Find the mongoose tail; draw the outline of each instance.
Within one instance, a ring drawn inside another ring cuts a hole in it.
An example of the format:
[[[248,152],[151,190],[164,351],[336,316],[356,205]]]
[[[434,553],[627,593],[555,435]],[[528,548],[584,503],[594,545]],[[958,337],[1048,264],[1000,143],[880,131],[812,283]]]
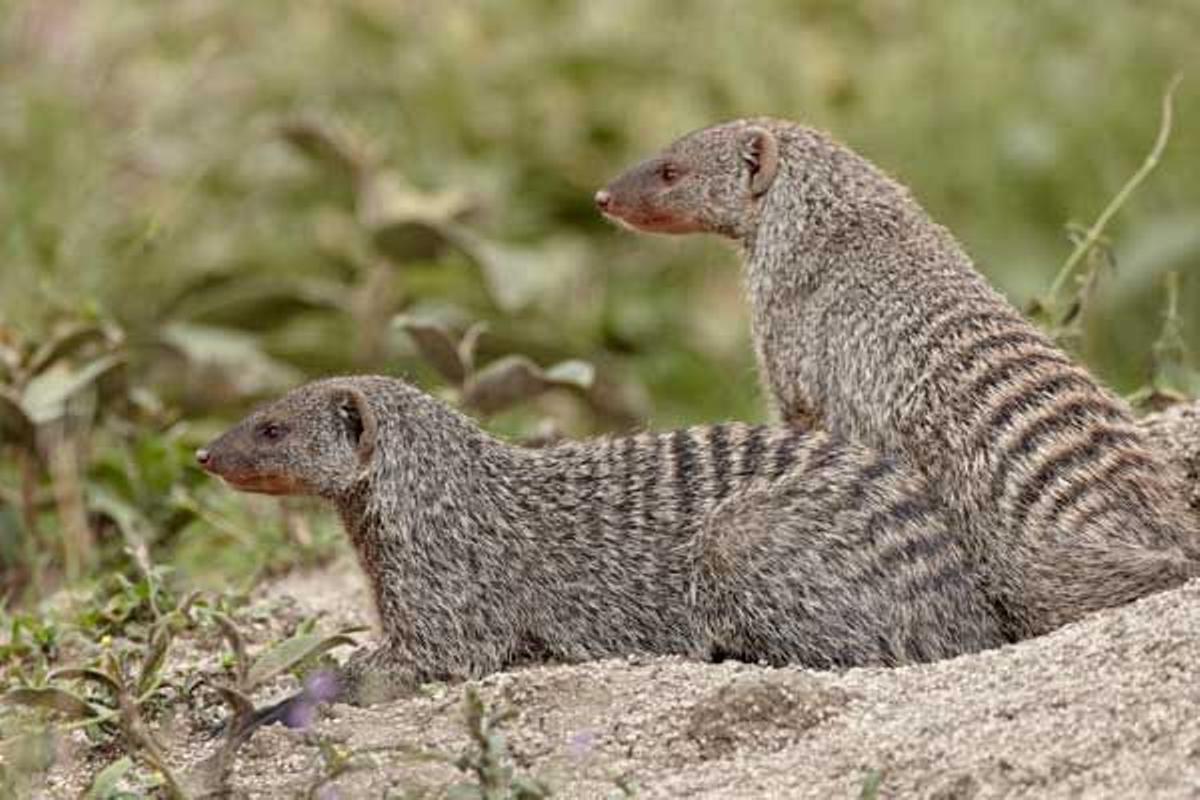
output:
[[[1011,613],[1015,636],[1042,633],[1094,609],[1122,603],[1196,575],[1200,537],[1183,501],[1185,489],[1148,447],[1127,406],[1077,366],[984,281],[950,233],[931,221],[905,188],[859,156],[816,130],[777,119],[735,121],[688,134],[616,179],[595,197],[603,213],[639,230],[667,233],[711,232],[737,242],[743,250],[759,367],[784,417],[814,418],[839,435],[907,458],[946,496],[988,567],[998,604]]]
[[[426,681],[476,678],[508,667],[544,660],[572,662],[636,653],[676,654],[699,659],[722,656],[824,667],[913,663],[991,647],[1006,640],[963,539],[921,478],[893,461],[823,432],[734,424],[525,449],[493,439],[455,410],[399,380],[356,376],[306,384],[253,414],[196,455],[206,469],[243,491],[314,494],[337,507],[372,591],[384,641],[377,648],[358,652],[337,676],[340,697],[357,702],[403,693]],[[737,595],[715,604],[712,598],[726,583],[736,582]],[[269,721],[303,709],[282,708],[259,715]]]

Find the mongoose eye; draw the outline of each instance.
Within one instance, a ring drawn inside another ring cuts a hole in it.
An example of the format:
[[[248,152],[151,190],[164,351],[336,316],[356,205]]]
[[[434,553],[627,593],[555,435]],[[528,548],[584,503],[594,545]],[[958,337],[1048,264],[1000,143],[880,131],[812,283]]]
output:
[[[260,437],[268,441],[275,441],[283,437],[286,431],[284,427],[275,423],[265,423],[260,426],[258,433]]]
[[[669,163],[664,163],[658,170],[660,179],[664,182],[669,184],[674,182],[680,177],[680,171],[678,167]]]

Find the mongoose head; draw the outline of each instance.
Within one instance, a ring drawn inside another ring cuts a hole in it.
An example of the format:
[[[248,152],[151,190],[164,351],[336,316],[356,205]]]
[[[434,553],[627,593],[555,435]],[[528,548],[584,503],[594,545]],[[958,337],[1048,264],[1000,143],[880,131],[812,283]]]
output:
[[[282,398],[259,409],[195,454],[200,466],[240,491],[278,495],[314,495],[334,500],[350,489],[369,465],[377,438],[377,417],[362,379],[336,378],[307,384],[291,391]]]
[[[761,203],[774,182],[780,168],[780,147],[772,120],[739,120],[688,133],[667,147],[663,152],[628,169],[595,195],[596,206],[608,218],[636,230],[672,234],[708,232],[740,240],[750,235],[757,225]]]

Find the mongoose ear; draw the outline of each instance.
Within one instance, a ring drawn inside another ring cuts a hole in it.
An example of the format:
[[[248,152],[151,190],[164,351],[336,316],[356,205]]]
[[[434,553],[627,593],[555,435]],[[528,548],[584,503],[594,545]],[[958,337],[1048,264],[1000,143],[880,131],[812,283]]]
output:
[[[375,446],[377,427],[377,420],[365,395],[357,389],[347,388],[338,391],[335,397],[335,409],[339,418],[346,426],[356,444],[360,464],[365,465],[369,462]]]
[[[753,126],[746,129],[741,135],[740,149],[742,161],[746,164],[749,176],[749,187],[752,195],[756,197],[762,194],[769,188],[777,173],[779,160],[778,143],[774,134],[762,127]]]

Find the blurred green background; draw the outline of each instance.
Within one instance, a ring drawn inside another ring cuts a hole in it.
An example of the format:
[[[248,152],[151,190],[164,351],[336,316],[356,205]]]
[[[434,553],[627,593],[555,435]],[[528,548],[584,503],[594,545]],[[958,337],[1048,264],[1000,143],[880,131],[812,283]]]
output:
[[[1197,342],[1200,247],[1200,2],[1106,3],[774,2],[512,2],[0,0],[0,412],[4,457],[0,471],[0,552],[9,602],[103,567],[129,568],[127,549],[141,543],[188,578],[230,581],[289,566],[322,539],[289,517],[264,524],[253,499],[235,497],[190,466],[190,450],[254,402],[315,374],[370,370],[405,375],[486,416],[493,429],[522,438],[766,416],[753,367],[735,254],[716,241],[638,237],[608,226],[592,209],[591,194],[620,169],[692,127],[758,113],[795,118],[827,128],[909,184],[933,215],[957,233],[989,278],[1022,306],[1046,289],[1071,250],[1068,223],[1090,223],[1142,161],[1156,135],[1164,86],[1181,70],[1173,136],[1162,162],[1110,226],[1077,348],[1091,366],[1124,393],[1146,384],[1162,322],[1165,274],[1181,276],[1175,361],[1182,342]],[[514,353],[552,370],[514,394],[472,385],[472,376]],[[458,337],[479,321],[487,326],[473,348],[458,348]]]

